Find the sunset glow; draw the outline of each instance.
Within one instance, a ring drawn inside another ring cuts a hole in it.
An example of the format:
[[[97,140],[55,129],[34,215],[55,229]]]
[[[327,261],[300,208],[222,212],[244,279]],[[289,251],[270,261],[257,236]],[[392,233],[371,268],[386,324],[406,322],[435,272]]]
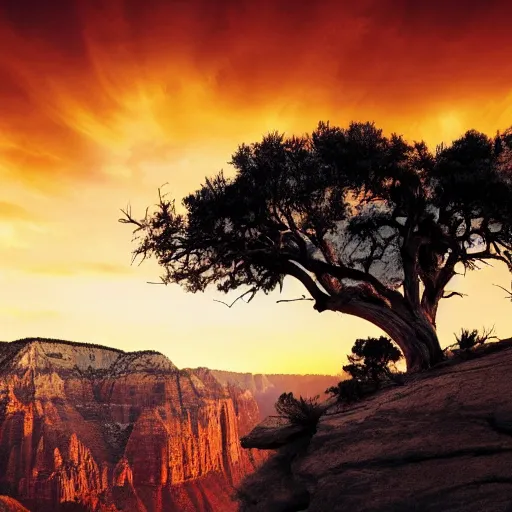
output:
[[[270,130],[299,134],[314,129],[319,119],[346,126],[351,120],[374,121],[388,134],[396,131],[411,140],[423,139],[431,146],[452,140],[471,127],[491,135],[512,125],[511,3],[505,0],[463,4],[455,0],[423,2],[384,0],[302,2],[275,1],[55,0],[4,0],[0,6],[0,285],[0,339],[7,340],[35,336],[94,342],[128,350],[156,349],[164,353],[179,367],[207,366],[211,368],[268,373],[337,373],[355,338],[378,334],[379,330],[362,320],[333,313],[316,314],[308,301],[276,305],[277,293],[229,308],[212,299],[229,300],[213,291],[192,296],[179,288],[146,284],[158,280],[159,270],[153,262],[130,267],[130,230],[116,222],[128,201],[137,214],[156,201],[158,186],[179,200],[221,169],[233,173],[228,161],[239,143],[257,141]],[[448,287],[469,295],[441,302],[438,324],[442,346],[453,344],[456,330],[495,325],[499,337],[512,337],[512,305],[493,283],[508,287],[511,278],[503,264],[456,278]],[[304,290],[290,279],[283,292],[287,299],[301,296]]]

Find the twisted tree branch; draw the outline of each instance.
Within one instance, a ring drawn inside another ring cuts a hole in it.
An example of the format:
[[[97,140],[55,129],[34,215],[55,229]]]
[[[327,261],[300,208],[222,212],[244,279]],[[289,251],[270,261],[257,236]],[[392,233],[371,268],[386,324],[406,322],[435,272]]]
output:
[[[299,301],[314,301],[314,299],[312,298],[308,298],[304,295],[303,294],[301,298],[291,299],[282,299],[275,302],[278,303],[285,303]]]
[[[452,291],[445,294],[441,297],[444,299],[450,298],[456,296],[463,297],[468,295],[459,292],[453,291]]]

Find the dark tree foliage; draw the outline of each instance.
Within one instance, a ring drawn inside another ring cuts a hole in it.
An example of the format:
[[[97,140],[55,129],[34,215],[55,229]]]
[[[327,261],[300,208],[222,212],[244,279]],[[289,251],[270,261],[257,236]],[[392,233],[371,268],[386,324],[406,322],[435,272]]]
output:
[[[285,393],[281,394],[276,403],[275,408],[279,416],[286,419],[291,423],[297,425],[301,425],[308,428],[314,429],[324,412],[324,408],[318,403],[319,395],[312,398],[294,397],[293,393]]]
[[[162,282],[179,284],[191,292],[204,291],[210,284],[225,292],[241,289],[250,299],[259,291],[266,293],[282,285],[285,276],[294,276],[304,285],[319,312],[330,310],[357,316],[376,324],[402,348],[409,370],[425,369],[443,358],[436,332],[436,315],[440,299],[462,295],[445,289],[457,271],[477,269],[479,262],[500,261],[512,268],[512,129],[492,139],[472,130],[448,146],[440,146],[432,153],[423,142],[408,143],[396,133],[387,138],[373,123],[353,123],[346,129],[321,122],[311,135],[288,138],[273,132],[259,142],[240,146],[233,156],[234,176],[228,178],[221,172],[183,200],[184,213],[177,212],[174,201],[161,196],[156,209],[137,221],[128,210],[120,221],[134,225],[137,244],[133,257],[155,257],[163,270]]]
[[[338,402],[349,404],[356,402],[377,391],[377,384],[367,382],[357,379],[351,378],[339,382],[338,385],[329,388],[324,392],[337,398]]]
[[[384,380],[394,380],[395,378],[392,370],[396,370],[393,365],[402,358],[402,354],[389,338],[382,336],[378,338],[357,339],[352,349],[352,354],[348,356],[349,365],[343,366],[343,370],[351,375],[352,379],[362,382],[371,381],[377,385]]]
[[[396,346],[386,337],[357,339],[352,348],[352,354],[348,356],[349,364],[342,367],[352,378],[341,381],[337,386],[329,387],[324,393],[337,397],[338,401],[349,404],[357,401],[377,391],[383,381],[392,381],[398,384],[403,384],[402,379],[396,372],[395,363],[401,359],[402,355]]]

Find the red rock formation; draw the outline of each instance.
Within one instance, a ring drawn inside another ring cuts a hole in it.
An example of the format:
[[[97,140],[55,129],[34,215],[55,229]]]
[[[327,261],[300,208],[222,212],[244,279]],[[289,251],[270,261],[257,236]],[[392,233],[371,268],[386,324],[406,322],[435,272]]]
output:
[[[18,501],[10,497],[6,496],[0,496],[0,512],[30,512],[26,508],[21,505]]]
[[[325,399],[325,390],[330,387],[337,385],[341,379],[340,376],[322,375],[285,375],[240,373],[224,371],[212,370],[211,373],[217,380],[225,385],[235,386],[248,391],[256,400],[259,411],[259,420],[261,421],[270,415],[276,415],[274,405],[280,395],[285,392],[292,392],[296,397],[301,396],[307,398],[320,395],[321,399]]]
[[[33,512],[76,510],[102,512],[125,510],[132,512],[191,511],[233,511],[238,508],[231,498],[235,485],[266,456],[241,449],[239,439],[259,421],[258,407],[250,392],[221,384],[208,370],[180,371],[163,355],[151,352],[127,353],[102,347],[66,342],[26,340],[0,344],[0,487],[2,492],[16,498]]]

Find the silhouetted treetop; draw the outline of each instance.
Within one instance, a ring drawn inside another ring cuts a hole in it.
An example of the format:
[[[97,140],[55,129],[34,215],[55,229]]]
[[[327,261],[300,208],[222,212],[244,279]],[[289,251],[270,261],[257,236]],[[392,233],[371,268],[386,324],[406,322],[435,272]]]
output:
[[[424,368],[443,358],[434,327],[439,299],[458,293],[445,291],[458,263],[471,270],[482,260],[500,260],[512,268],[512,171],[512,137],[510,129],[493,139],[472,130],[449,146],[440,146],[432,153],[423,142],[409,143],[396,133],[387,138],[373,123],[351,123],[347,129],[321,122],[311,135],[286,137],[274,131],[257,143],[240,145],[230,161],[236,172],[230,179],[220,172],[183,200],[186,213],[177,214],[174,201],[162,196],[155,210],[139,221],[127,210],[122,221],[135,225],[137,245],[133,256],[155,257],[164,270],[162,282],[180,284],[193,293],[215,284],[220,291],[228,292],[242,287],[253,295],[259,291],[266,293],[281,285],[288,274],[302,282],[314,300],[316,311],[332,310],[363,317],[381,328],[403,349],[409,368]]]
[[[392,369],[396,370],[393,365],[401,359],[402,355],[399,350],[392,342],[389,338],[382,336],[378,338],[357,339],[354,344],[351,350],[352,354],[348,356],[349,365],[343,366],[343,370],[356,380],[365,381],[371,380],[377,384],[386,379],[394,380]]]

